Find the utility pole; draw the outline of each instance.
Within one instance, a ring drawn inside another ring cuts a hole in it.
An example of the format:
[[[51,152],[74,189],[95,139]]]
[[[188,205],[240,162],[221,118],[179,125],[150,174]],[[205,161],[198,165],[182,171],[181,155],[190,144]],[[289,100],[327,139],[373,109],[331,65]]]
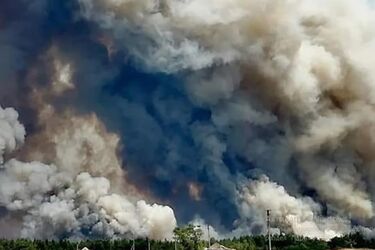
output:
[[[207,224],[208,240],[208,248],[212,247],[211,246],[210,237],[209,224]]]
[[[174,238],[174,250],[177,250],[177,243],[178,237],[176,235],[172,238]]]
[[[131,250],[135,250],[135,240],[133,237],[132,241],[132,245]]]
[[[150,242],[149,238],[147,238],[148,246],[148,250],[151,250]]]
[[[267,212],[267,223],[268,239],[268,250],[272,250],[271,241],[270,223],[271,210],[268,209]]]

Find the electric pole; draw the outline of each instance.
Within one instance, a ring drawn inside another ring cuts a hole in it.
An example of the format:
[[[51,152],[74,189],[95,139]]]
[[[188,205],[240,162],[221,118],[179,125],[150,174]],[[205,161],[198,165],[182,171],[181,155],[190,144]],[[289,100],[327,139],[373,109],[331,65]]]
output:
[[[151,250],[150,242],[149,238],[147,238],[148,246],[148,250]]]
[[[210,236],[209,226],[207,223],[208,240],[208,248],[210,248],[211,247]]]
[[[272,250],[271,241],[271,235],[270,226],[270,222],[271,210],[268,209],[267,212],[267,224],[268,240],[268,250]]]
[[[135,250],[135,240],[133,237],[132,241],[132,245],[131,250]]]

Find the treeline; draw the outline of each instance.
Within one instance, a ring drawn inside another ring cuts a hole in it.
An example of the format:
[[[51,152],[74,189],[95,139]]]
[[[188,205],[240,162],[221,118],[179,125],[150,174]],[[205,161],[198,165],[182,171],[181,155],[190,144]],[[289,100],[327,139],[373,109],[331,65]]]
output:
[[[276,250],[323,250],[345,248],[375,248],[375,239],[368,239],[359,233],[354,233],[341,237],[337,237],[327,242],[317,239],[313,239],[292,235],[274,235],[272,238],[272,248]],[[90,240],[77,242],[64,240],[58,241],[28,240],[21,239],[15,240],[5,240],[0,240],[0,250],[74,250],[86,247],[91,250],[132,250],[133,241],[129,240]],[[147,250],[149,243],[152,250],[175,250],[175,246],[179,250],[200,250],[207,246],[207,242],[200,240],[195,244],[187,245],[180,241],[176,244],[170,241],[148,241],[144,239],[138,239],[134,241],[135,250]],[[228,239],[217,241],[221,245],[239,250],[266,250],[268,241],[266,236],[244,236],[238,238]],[[211,243],[217,242],[212,238]]]
[[[273,235],[272,238],[272,249],[283,250],[326,250],[330,249],[328,243],[322,240],[317,239],[313,239],[292,235]],[[220,240],[218,243],[227,247],[232,248],[239,250],[264,250],[268,249],[268,238],[265,236],[242,236],[244,237],[230,239]]]
[[[91,250],[131,250],[134,241],[126,240],[90,240],[75,242],[77,241],[60,240],[62,241],[35,240],[27,240],[23,239],[11,240],[7,240],[3,239],[5,240],[0,240],[0,250],[74,250],[78,249],[80,250],[86,247]],[[152,250],[174,250],[174,242],[162,241],[150,241],[150,245]],[[148,241],[143,239],[136,239],[134,243],[136,250],[148,250]]]

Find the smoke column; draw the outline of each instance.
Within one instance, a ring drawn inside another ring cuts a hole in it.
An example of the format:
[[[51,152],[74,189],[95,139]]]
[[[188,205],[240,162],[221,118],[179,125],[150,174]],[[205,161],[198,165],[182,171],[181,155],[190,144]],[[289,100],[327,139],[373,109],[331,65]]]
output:
[[[0,201],[10,213],[18,212],[22,215],[22,229],[19,235],[23,237],[58,239],[62,237],[82,237],[87,230],[87,237],[144,237],[148,236],[157,239],[163,239],[171,236],[176,223],[172,209],[155,204],[150,206],[143,200],[137,201],[136,196],[127,196],[115,193],[111,184],[112,180],[105,177],[96,177],[92,175],[103,176],[113,168],[119,167],[114,155],[111,151],[111,146],[104,143],[112,143],[110,135],[102,135],[97,120],[93,117],[90,119],[77,121],[76,128],[66,126],[63,133],[73,133],[65,140],[56,134],[57,139],[63,140],[56,143],[57,156],[67,160],[57,165],[48,165],[38,162],[22,162],[15,159],[8,160],[1,166],[2,170],[0,178]],[[25,131],[23,127],[17,120],[18,115],[16,110],[9,109],[0,109],[1,124],[2,130],[6,132],[1,138],[2,152],[11,153],[24,139]],[[103,161],[110,160],[108,167]],[[74,121],[75,117],[70,117],[70,121]],[[60,146],[64,147],[60,153]],[[105,167],[105,169],[98,169],[98,167]],[[66,132],[67,128],[72,130]],[[78,140],[73,142],[68,140]]]
[[[38,0],[32,2],[4,0],[0,5],[0,104],[7,109],[0,109],[0,204],[1,208],[0,235],[4,224],[10,221],[17,236],[40,238],[135,237],[169,238],[176,223],[211,224],[213,235],[219,237],[266,232],[265,210],[272,209],[274,230],[327,239],[360,228],[369,234],[374,226],[375,172],[375,58],[375,12],[372,1],[356,0],[289,0],[285,1],[257,0],[68,0],[63,2]]]

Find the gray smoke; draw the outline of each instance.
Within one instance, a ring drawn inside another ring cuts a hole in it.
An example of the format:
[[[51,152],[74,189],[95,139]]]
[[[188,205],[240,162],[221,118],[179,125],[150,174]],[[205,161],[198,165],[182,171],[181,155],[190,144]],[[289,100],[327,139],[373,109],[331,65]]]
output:
[[[285,223],[297,234],[327,238],[346,232],[351,219],[370,225],[374,215],[373,206],[373,151],[374,103],[374,60],[370,55],[375,53],[375,13],[366,1],[341,0],[321,1],[266,1],[222,0],[213,2],[196,0],[184,1],[172,0],[102,1],[80,0],[85,18],[97,23],[103,33],[110,36],[110,44],[118,50],[124,50],[145,70],[156,72],[179,73],[184,75],[187,92],[196,105],[207,108],[212,112],[212,125],[197,124],[193,127],[194,141],[204,148],[214,164],[210,171],[221,185],[233,190],[238,186],[250,187],[238,192],[258,212],[272,206],[277,216],[285,219]],[[239,181],[230,178],[221,162],[224,152],[235,152],[256,169],[250,173],[237,173]],[[243,209],[243,203],[238,201],[237,206],[242,217],[264,222],[264,214],[254,215],[250,209]],[[306,187],[315,191],[317,201],[308,200],[300,191]],[[277,183],[251,180],[257,172],[268,176]],[[329,208],[330,217],[321,220],[322,213],[319,202],[324,202]],[[267,204],[262,200],[264,195],[275,204]]]
[[[61,3],[6,1],[0,4],[0,32],[0,50],[5,55],[0,61],[0,90],[1,104],[10,103],[22,113],[30,134],[24,143],[25,132],[14,109],[0,109],[0,206],[6,208],[5,221],[11,221],[22,236],[42,238],[106,237],[151,237],[157,239],[170,237],[176,222],[172,208],[146,204],[143,199],[171,205],[181,222],[213,223],[218,237],[265,232],[265,209],[272,209],[276,229],[326,239],[351,231],[353,225],[360,225],[363,231],[370,232],[374,222],[375,87],[375,60],[371,55],[375,53],[375,10],[366,0],[290,0],[286,1],[260,0],[68,0]],[[31,32],[37,39],[26,41]]]
[[[40,162],[22,162],[16,159],[9,159],[1,164],[0,185],[0,205],[4,207],[12,214],[22,214],[21,229],[20,236],[31,238],[46,238],[109,237],[149,237],[155,239],[171,238],[176,222],[172,208],[155,204],[151,205],[140,199],[135,195],[125,195],[112,187],[109,172],[121,172],[115,152],[118,140],[115,136],[104,131],[95,116],[84,118],[77,118],[70,116],[67,121],[72,126],[66,126],[61,130],[56,126],[53,134],[49,134],[54,142],[53,146],[56,151],[56,160],[60,165],[47,165]],[[13,109],[9,108],[5,109],[0,108],[0,123],[5,133],[1,134],[2,150],[2,159],[22,145],[25,134],[24,127],[17,121],[18,113]],[[59,162],[62,158],[66,160]]]

